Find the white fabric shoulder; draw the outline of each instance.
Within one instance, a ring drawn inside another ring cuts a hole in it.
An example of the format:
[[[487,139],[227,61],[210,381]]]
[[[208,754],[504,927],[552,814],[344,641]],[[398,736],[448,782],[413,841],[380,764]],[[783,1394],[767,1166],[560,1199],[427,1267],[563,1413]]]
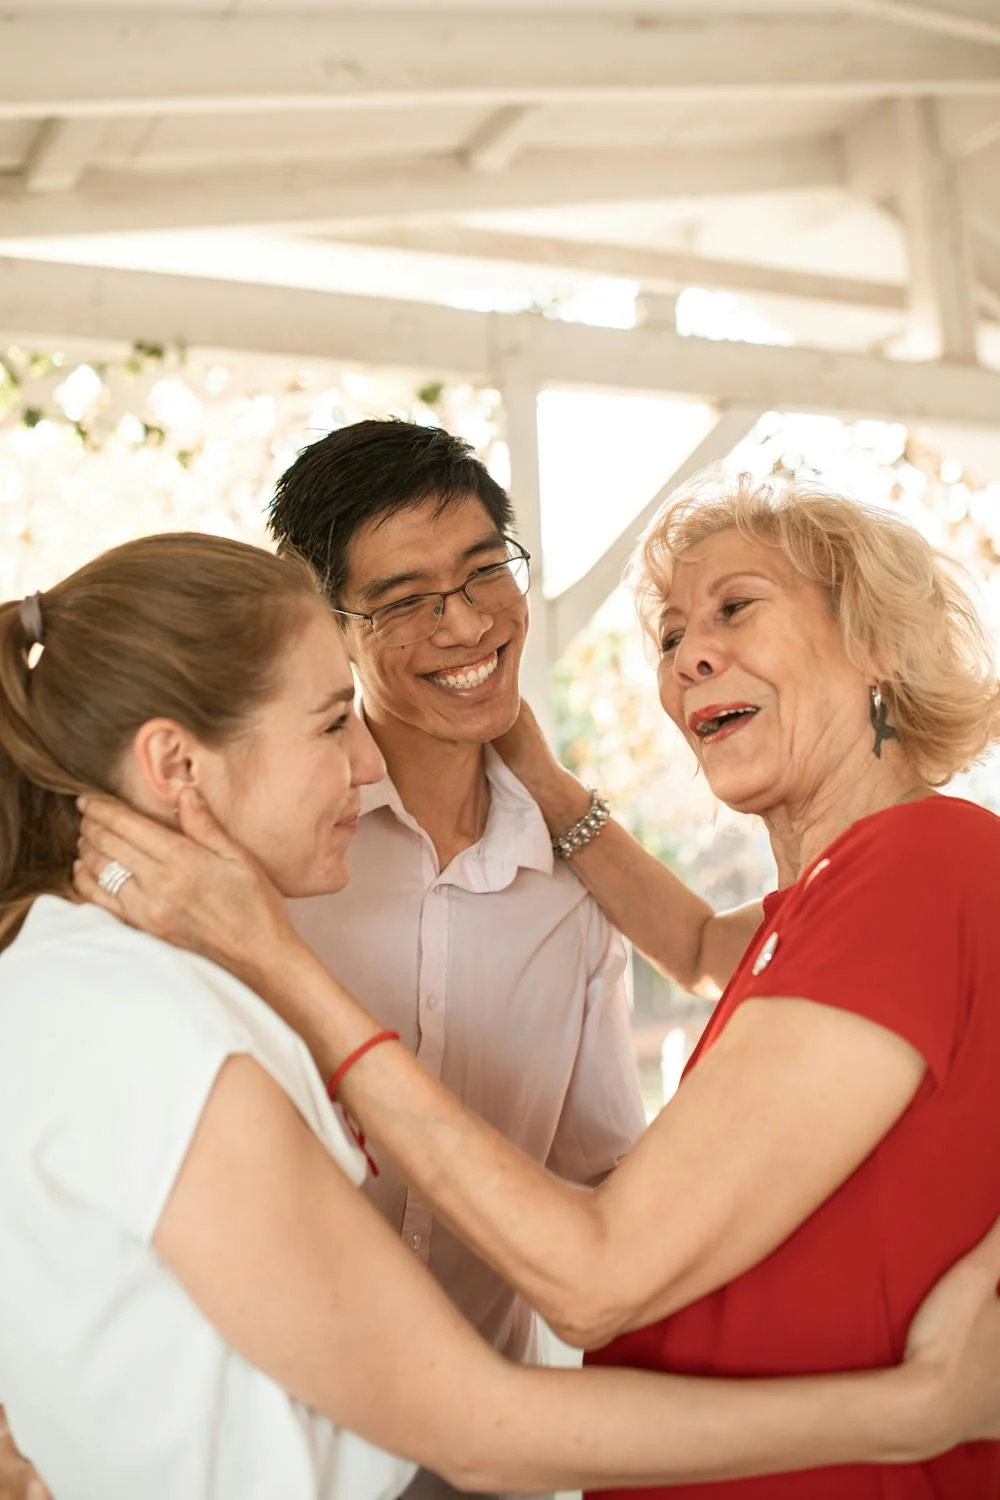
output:
[[[350,1178],[359,1184],[365,1175],[365,1161],[327,1101],[306,1045],[257,996],[219,967],[131,929],[99,909],[44,896],[34,906],[19,937],[0,958],[0,1148],[8,1168],[30,1180],[40,1171],[59,1190],[108,1214],[123,1229],[143,1239],[151,1239],[222,1063],[233,1054],[250,1053],[273,1075]]]

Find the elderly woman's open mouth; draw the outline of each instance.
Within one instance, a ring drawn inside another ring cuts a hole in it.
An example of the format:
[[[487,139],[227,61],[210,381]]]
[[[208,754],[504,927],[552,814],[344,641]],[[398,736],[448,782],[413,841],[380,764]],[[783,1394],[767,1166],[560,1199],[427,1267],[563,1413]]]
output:
[[[724,705],[709,705],[692,713],[688,720],[689,729],[700,741],[716,743],[723,738],[729,736],[750,721],[759,711],[759,706],[743,702]]]

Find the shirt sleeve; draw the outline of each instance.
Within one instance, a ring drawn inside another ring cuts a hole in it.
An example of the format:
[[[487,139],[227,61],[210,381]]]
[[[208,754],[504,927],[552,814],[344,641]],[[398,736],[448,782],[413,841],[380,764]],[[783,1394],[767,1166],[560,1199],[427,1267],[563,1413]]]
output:
[[[223,1062],[232,1054],[250,1051],[250,1040],[206,977],[154,941],[133,933],[134,947],[123,941],[104,951],[96,944],[77,954],[70,943],[58,968],[34,992],[6,997],[0,1039],[18,1065],[4,1071],[4,1121],[16,1121],[18,1155],[23,1170],[52,1190],[104,1214],[126,1232],[146,1241],[151,1240]]]
[[[580,1044],[547,1165],[565,1179],[584,1184],[595,1184],[624,1159],[646,1126],[631,1035],[630,1013],[625,984],[626,955],[623,941],[590,898],[586,901],[587,943],[590,960]]]
[[[956,866],[954,838],[944,819],[914,816],[914,807],[866,820],[830,850],[829,858],[819,861],[801,889],[772,911],[761,932],[741,999],[775,996],[803,998],[860,1015],[898,1034],[920,1052],[938,1083],[946,1074],[958,1040],[963,1001],[961,950],[961,871]]]

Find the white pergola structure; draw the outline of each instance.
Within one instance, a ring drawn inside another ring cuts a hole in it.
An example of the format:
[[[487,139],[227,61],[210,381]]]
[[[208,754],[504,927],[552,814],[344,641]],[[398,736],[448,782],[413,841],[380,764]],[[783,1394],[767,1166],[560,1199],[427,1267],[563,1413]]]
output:
[[[528,547],[541,557],[536,395],[547,384],[670,394],[710,404],[718,420],[683,469],[724,457],[769,408],[880,418],[1000,436],[1000,0],[394,0],[6,0],[0,9],[0,338],[161,342],[402,367],[492,382],[504,392],[514,495]],[[571,288],[597,276],[636,283],[644,319],[631,331],[582,326],[532,314],[483,313],[446,305],[475,275],[495,286]],[[548,665],[613,588],[642,515],[579,582],[535,614],[527,688],[542,703]],[[689,286],[731,290],[784,325],[795,342],[779,348],[677,336],[674,299]]]

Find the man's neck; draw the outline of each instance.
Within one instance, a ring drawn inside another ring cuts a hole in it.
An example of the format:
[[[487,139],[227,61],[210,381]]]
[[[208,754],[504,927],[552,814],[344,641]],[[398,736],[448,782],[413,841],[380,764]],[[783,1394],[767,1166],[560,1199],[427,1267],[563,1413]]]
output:
[[[484,745],[441,740],[398,720],[365,711],[367,724],[383,755],[391,779],[405,809],[431,838],[442,871],[452,860],[482,837],[490,804],[489,786],[485,771],[485,749]]]

